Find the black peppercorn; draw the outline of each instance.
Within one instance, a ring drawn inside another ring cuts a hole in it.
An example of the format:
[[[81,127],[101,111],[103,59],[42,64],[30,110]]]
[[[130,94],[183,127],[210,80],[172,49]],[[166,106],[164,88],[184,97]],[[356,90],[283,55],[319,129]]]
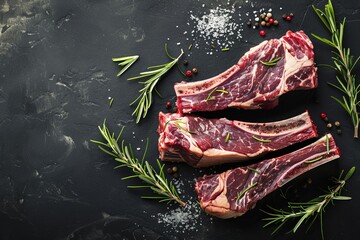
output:
[[[178,109],[175,105],[172,110],[173,110],[173,113],[177,113]]]
[[[184,60],[183,63],[186,67],[188,65],[188,61],[186,60]]]
[[[287,14],[283,14],[282,17],[284,19],[286,19],[288,15]]]
[[[167,173],[172,174],[173,173],[172,168],[167,168]]]
[[[179,174],[178,173],[174,173],[173,176],[174,178],[178,178],[179,176]]]
[[[248,21],[247,24],[247,26],[251,27],[250,26],[252,25],[250,21]]]
[[[327,122],[329,121],[328,117],[325,116],[323,119],[326,123]]]
[[[259,23],[257,22],[253,25],[257,28],[259,27]]]
[[[341,129],[337,129],[336,132],[339,136],[340,135],[342,134],[342,130]]]

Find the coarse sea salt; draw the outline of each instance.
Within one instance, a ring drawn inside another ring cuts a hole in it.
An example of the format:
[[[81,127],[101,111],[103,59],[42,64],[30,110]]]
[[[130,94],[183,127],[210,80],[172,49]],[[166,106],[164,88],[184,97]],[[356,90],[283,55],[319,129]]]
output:
[[[213,53],[215,51],[219,51],[225,47],[232,47],[228,42],[234,42],[234,40],[240,40],[242,37],[241,33],[243,30],[243,23],[239,23],[239,17],[241,17],[240,13],[236,14],[236,10],[235,6],[227,6],[223,7],[220,5],[216,7],[200,14],[196,14],[191,11],[189,12],[192,23],[193,29],[191,32],[192,41],[195,48],[202,44],[197,44],[202,41],[206,43],[205,49],[207,54]]]
[[[192,196],[185,196],[184,199],[186,199],[186,207],[180,206],[170,210],[171,207],[168,207],[168,211],[164,213],[158,213],[151,216],[151,217],[156,219],[158,223],[164,225],[165,233],[170,234],[189,234],[197,232],[201,229],[204,223],[204,219],[202,217],[202,211],[197,200]],[[172,181],[181,196],[185,195],[182,191],[185,185],[193,186],[193,179],[184,181],[180,179],[175,179]],[[206,218],[210,223],[212,223],[212,219]]]

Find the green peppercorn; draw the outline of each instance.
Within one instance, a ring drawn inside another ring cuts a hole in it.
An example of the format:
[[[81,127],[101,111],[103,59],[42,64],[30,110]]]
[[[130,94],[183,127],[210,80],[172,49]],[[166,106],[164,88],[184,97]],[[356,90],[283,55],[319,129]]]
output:
[[[172,174],[173,173],[172,168],[168,167],[170,168],[167,168],[167,173]]]
[[[328,129],[331,129],[332,128],[332,124],[331,123],[327,123],[327,125],[326,125]]]
[[[267,13],[266,17],[271,18],[272,17],[272,13],[268,12],[270,13]]]
[[[260,16],[261,19],[265,19],[266,15],[267,14],[262,13]]]
[[[178,171],[177,167],[175,166],[173,167],[172,168],[172,172],[174,173]]]
[[[267,22],[268,22],[270,18],[269,17],[265,17],[265,19],[263,19]]]
[[[340,127],[340,122],[339,121],[335,121],[334,125],[337,127]]]

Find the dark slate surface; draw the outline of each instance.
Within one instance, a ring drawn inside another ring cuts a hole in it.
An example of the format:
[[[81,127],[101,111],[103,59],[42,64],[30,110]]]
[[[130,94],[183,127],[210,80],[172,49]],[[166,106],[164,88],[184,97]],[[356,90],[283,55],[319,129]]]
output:
[[[155,97],[154,104],[146,120],[136,125],[131,114],[134,109],[127,105],[135,98],[140,87],[136,82],[128,82],[125,78],[137,75],[148,66],[168,61],[163,50],[164,43],[168,42],[170,51],[175,55],[194,41],[187,41],[185,31],[191,32],[190,10],[195,15],[199,16],[221,4],[224,9],[234,4],[237,12],[242,14],[242,21],[237,14],[236,23],[242,23],[248,18],[245,13],[262,8],[271,8],[280,21],[279,28],[269,30],[266,38],[279,37],[289,29],[296,30],[302,29],[308,34],[315,32],[326,36],[325,30],[311,9],[311,4],[324,6],[324,1],[277,1],[263,2],[227,1],[206,1],[74,0],[53,1],[45,0],[22,1],[18,0],[0,0],[0,146],[0,239],[57,239],[227,239],[320,239],[319,225],[315,224],[307,234],[303,228],[295,235],[283,233],[270,237],[271,229],[262,229],[264,214],[258,209],[264,209],[267,204],[280,208],[287,204],[280,196],[280,191],[275,192],[259,203],[255,209],[238,219],[222,220],[212,218],[194,208],[189,210],[194,218],[189,224],[172,226],[168,223],[158,223],[164,219],[156,214],[168,214],[172,210],[178,211],[177,205],[166,205],[140,199],[142,192],[125,188],[128,184],[137,183],[121,181],[120,177],[130,173],[127,169],[114,170],[115,162],[99,151],[89,140],[100,138],[97,127],[106,118],[109,125],[114,132],[125,126],[124,139],[136,148],[144,148],[144,140],[148,136],[150,141],[149,162],[154,163],[157,156],[157,115],[159,111],[169,111],[164,107],[167,101],[174,101],[173,84],[184,77],[175,69],[162,79],[157,89],[164,95],[162,99]],[[334,81],[334,74],[330,69],[319,68],[319,88],[315,91],[292,93],[282,97],[278,107],[270,111],[240,111],[234,110],[208,114],[215,117],[224,116],[234,119],[254,121],[279,120],[309,110],[321,135],[326,131],[325,125],[318,116],[322,112],[326,112],[331,120],[341,120],[343,133],[340,137],[332,130],[342,153],[342,158],[312,171],[298,178],[284,188],[289,199],[297,201],[309,200],[321,193],[321,189],[329,185],[329,178],[354,165],[359,166],[359,141],[352,138],[352,126],[346,114],[329,96],[339,94],[327,85],[326,81]],[[209,46],[203,41],[199,41],[199,49],[194,48],[188,58],[191,67],[199,68],[199,74],[190,81],[211,77],[223,71],[233,64],[251,47],[262,41],[256,30],[244,28],[243,39],[235,41],[229,52],[215,52],[211,55],[205,53]],[[347,186],[347,194],[353,197],[353,201],[337,203],[335,207],[329,206],[324,219],[325,239],[355,239],[358,224],[355,220],[360,213],[359,194],[360,177],[357,172]],[[333,2],[339,17],[347,17],[346,45],[351,47],[354,54],[360,54],[359,37],[360,2],[353,0]],[[219,172],[237,165],[230,165],[198,171],[182,164],[177,164],[181,174],[180,187],[183,197],[194,202],[196,196],[193,189],[193,179],[205,173]],[[110,58],[129,54],[140,54],[140,60],[120,79],[115,77],[119,69]],[[317,63],[329,63],[330,49],[312,38],[315,45]],[[282,22],[281,14],[291,11],[295,13],[295,19],[290,23]],[[113,108],[108,108],[108,97],[114,97]],[[301,147],[302,143],[277,154]]]

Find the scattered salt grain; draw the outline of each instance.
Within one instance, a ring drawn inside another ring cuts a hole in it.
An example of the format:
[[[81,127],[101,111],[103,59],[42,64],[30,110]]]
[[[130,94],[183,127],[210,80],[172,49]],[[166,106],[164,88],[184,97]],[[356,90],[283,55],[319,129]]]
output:
[[[137,147],[136,150],[139,151],[142,149],[139,147]]]

